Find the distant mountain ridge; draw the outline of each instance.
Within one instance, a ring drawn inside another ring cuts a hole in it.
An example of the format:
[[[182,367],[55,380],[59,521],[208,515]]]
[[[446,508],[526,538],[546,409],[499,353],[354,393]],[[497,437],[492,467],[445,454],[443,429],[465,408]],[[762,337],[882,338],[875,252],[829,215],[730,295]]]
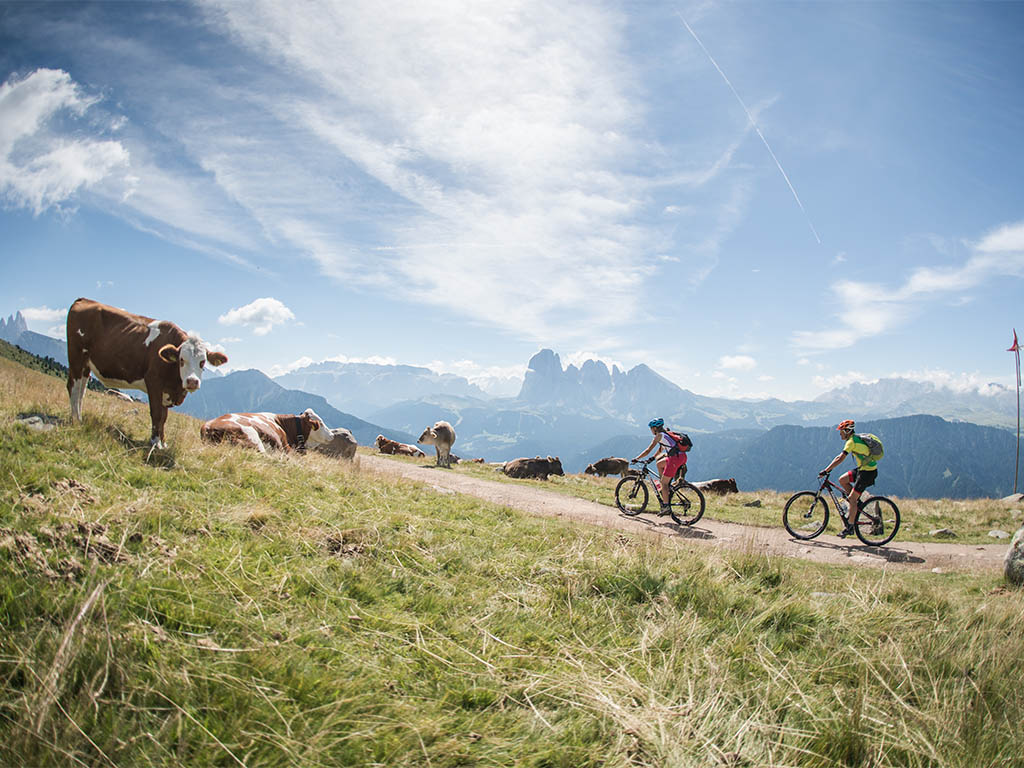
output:
[[[286,387],[321,395],[337,407],[362,413],[369,413],[392,404],[397,401],[412,399],[423,394],[444,394],[489,399],[487,393],[464,378],[451,374],[440,374],[426,368],[406,365],[385,365],[365,363],[343,363],[324,360],[276,377],[275,381]]]
[[[49,357],[67,367],[68,362],[66,342],[28,330],[23,314],[19,311],[5,319],[0,318],[0,339],[22,348],[26,351],[43,358]]]

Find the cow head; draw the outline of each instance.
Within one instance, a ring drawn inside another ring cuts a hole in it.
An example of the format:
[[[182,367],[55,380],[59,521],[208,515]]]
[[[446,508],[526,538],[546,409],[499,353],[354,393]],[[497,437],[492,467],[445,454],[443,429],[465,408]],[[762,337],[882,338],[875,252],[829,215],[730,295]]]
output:
[[[596,469],[594,465],[595,464],[591,464],[587,466],[585,470],[585,474],[591,475],[596,474]]]
[[[559,457],[554,457],[548,456],[547,459],[550,473],[557,475],[565,475]]]
[[[307,408],[300,417],[304,423],[308,423],[309,427],[309,433],[306,439],[307,446],[325,445],[333,440],[333,434],[320,417],[311,409]]]
[[[178,346],[168,344],[161,347],[158,354],[163,361],[172,364],[177,364],[182,387],[188,392],[193,392],[199,389],[203,370],[207,363],[216,366],[226,363],[228,359],[226,355],[220,352],[209,350],[207,346],[198,336],[192,334]]]
[[[427,427],[420,436],[417,441],[418,443],[429,444],[434,444],[437,436],[434,427]]]

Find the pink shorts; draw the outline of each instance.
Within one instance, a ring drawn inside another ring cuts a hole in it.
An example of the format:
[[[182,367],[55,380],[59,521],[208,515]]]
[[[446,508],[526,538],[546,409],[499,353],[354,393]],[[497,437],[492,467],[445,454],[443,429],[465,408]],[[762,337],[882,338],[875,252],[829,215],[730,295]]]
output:
[[[674,456],[669,456],[666,461],[664,475],[670,478],[673,478],[681,466],[685,465],[687,462],[687,453],[680,453]]]

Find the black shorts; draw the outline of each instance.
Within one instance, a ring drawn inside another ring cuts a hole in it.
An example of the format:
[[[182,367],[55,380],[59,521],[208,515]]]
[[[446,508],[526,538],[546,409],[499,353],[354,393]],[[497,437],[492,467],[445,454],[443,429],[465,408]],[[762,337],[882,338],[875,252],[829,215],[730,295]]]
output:
[[[853,468],[848,474],[855,491],[862,492],[867,488],[875,484],[877,474],[877,470],[861,470],[858,468]]]

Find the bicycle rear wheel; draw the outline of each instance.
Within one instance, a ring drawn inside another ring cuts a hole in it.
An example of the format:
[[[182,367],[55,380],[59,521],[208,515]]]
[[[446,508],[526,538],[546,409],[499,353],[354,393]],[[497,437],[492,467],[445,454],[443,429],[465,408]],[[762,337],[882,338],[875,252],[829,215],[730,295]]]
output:
[[[787,531],[796,539],[805,540],[813,539],[823,532],[827,526],[829,518],[829,507],[827,501],[817,493],[812,491],[804,491],[795,494],[787,501],[783,513],[783,523]]]
[[[630,476],[620,479],[615,488],[615,497],[616,505],[623,514],[630,516],[634,516],[643,512],[647,508],[649,492],[646,484],[640,476]]]
[[[900,513],[896,504],[888,498],[879,496],[872,496],[860,506],[856,516],[854,526],[857,537],[865,544],[871,546],[882,546],[891,541],[898,531],[900,524]]]
[[[670,492],[670,516],[677,524],[689,526],[693,525],[700,520],[704,513],[706,502],[702,491],[686,481],[681,483],[674,484]]]

